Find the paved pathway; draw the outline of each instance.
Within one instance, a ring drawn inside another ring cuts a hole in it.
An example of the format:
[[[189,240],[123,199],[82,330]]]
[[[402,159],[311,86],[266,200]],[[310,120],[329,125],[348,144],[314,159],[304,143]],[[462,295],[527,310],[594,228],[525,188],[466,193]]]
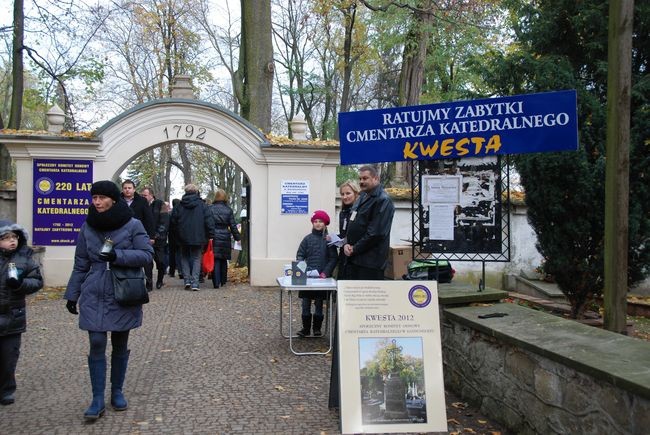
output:
[[[130,409],[118,413],[108,407],[104,417],[93,423],[84,423],[82,416],[91,398],[86,358],[88,342],[86,333],[78,329],[77,317],[68,313],[61,299],[47,299],[41,294],[28,302],[28,332],[23,335],[22,355],[17,370],[18,389],[14,406],[0,406],[0,432],[6,434],[232,434],[339,434],[339,413],[327,408],[331,356],[295,356],[289,350],[287,340],[280,335],[277,288],[252,288],[245,284],[229,285],[216,291],[209,284],[198,292],[183,291],[179,280],[167,278],[168,285],[151,293],[151,303],[145,306],[144,325],[132,332],[130,340],[131,358],[125,386]],[[327,339],[298,340],[297,345],[325,349]]]
[[[68,313],[60,299],[31,301],[28,308],[28,332],[23,335],[22,354],[17,371],[18,388],[15,405],[0,408],[1,432],[8,434],[129,433],[214,434],[309,433],[338,433],[338,412],[327,410],[330,358],[323,356],[296,357],[289,351],[287,341],[279,335],[277,289],[253,289],[245,285],[229,285],[217,291],[208,286],[197,293],[170,286],[151,292],[151,303],[146,306],[143,326],[133,331],[130,338],[131,358],[125,387],[130,409],[119,413],[107,408],[105,416],[92,424],[83,423],[82,415],[91,397],[86,357],[88,343],[87,334],[77,328],[77,317]],[[305,344],[325,346],[325,339],[314,339]],[[176,285],[179,280],[167,278]]]

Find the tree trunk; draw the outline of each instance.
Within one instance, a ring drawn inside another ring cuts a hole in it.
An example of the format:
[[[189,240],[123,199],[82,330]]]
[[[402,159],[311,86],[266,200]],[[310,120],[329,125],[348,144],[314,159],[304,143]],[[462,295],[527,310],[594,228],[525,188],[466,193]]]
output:
[[[242,80],[243,100],[241,104],[241,115],[265,133],[271,132],[271,110],[274,67],[271,22],[271,9],[270,0],[241,0],[242,38],[242,55],[240,59],[240,68],[239,73]]]
[[[24,7],[23,0],[14,0],[14,11],[13,21],[14,25],[13,36],[12,59],[12,96],[8,128],[19,130],[21,125],[22,105],[24,85],[23,51],[24,29]]]
[[[192,167],[190,159],[188,154],[189,154],[187,147],[185,143],[178,143],[179,153],[181,160],[184,185],[193,183],[192,176]]]
[[[631,87],[632,37],[634,2],[630,0],[625,2],[611,2],[609,9],[607,108],[606,178],[605,187],[605,243],[604,266],[604,305],[605,309],[604,324],[605,329],[620,333],[626,333],[626,321],[628,282],[629,183],[630,109]]]
[[[354,62],[352,55],[353,32],[356,15],[356,4],[352,3],[348,9],[343,10],[345,21],[344,55],[343,58],[344,63],[343,82],[343,88],[341,98],[341,103],[339,112],[345,112],[349,111],[349,103],[351,83],[351,75]],[[338,131],[336,135],[338,139]]]
[[[400,72],[399,89],[399,106],[410,106],[419,105],[424,76],[425,64],[431,32],[433,15],[430,11],[432,7],[430,0],[426,0],[419,5],[419,11],[415,12],[415,16],[406,39],[403,54],[402,68]],[[405,187],[410,185],[409,162],[395,162],[394,177],[392,185],[396,187]]]

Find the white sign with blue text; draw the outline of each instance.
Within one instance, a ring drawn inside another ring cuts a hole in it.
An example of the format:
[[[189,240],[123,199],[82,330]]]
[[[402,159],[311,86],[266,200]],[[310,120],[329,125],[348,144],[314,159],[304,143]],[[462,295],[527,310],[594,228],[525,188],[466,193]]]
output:
[[[281,185],[281,214],[308,214],[309,182],[308,180],[282,180]]]
[[[436,281],[338,281],[337,298],[339,328],[340,402],[342,432],[346,434],[359,433],[445,432],[447,428],[437,288]]]

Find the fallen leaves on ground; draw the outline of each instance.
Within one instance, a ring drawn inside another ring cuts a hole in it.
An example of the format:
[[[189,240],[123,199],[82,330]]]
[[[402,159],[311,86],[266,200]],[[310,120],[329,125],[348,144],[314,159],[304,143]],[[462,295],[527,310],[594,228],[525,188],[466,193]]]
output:
[[[47,286],[42,289],[38,292],[33,295],[30,299],[35,301],[44,300],[55,300],[62,299],[65,292],[66,288],[65,286],[55,287],[51,287]]]
[[[246,267],[228,267],[228,281],[232,283],[248,283],[249,279],[248,268]]]
[[[634,316],[628,316],[628,320],[632,322],[633,326],[632,336],[641,339],[645,340],[650,341],[650,320],[649,318]]]

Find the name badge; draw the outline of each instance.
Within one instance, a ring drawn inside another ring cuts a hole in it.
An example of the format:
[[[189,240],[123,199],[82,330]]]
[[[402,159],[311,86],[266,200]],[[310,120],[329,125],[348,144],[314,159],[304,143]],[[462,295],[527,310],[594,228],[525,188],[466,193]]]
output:
[[[350,221],[354,221],[357,214],[357,211],[356,210],[352,212],[350,217]]]

